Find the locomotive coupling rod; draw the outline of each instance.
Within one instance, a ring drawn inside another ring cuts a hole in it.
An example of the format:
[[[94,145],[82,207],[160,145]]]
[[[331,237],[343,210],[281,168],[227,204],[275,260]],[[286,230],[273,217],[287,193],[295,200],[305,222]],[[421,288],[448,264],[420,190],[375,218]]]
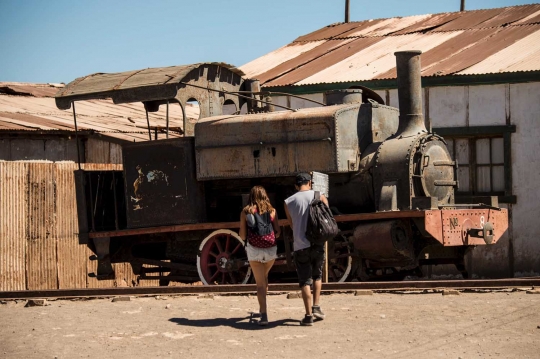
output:
[[[299,111],[298,110],[285,106],[275,104],[270,102],[252,98],[251,97],[242,95],[234,92],[230,92],[225,90],[217,90],[205,87],[187,83],[183,82],[180,82],[181,84],[207,90],[210,91],[216,92],[225,93],[243,98],[260,102],[267,105],[271,105],[286,109],[295,112]]]

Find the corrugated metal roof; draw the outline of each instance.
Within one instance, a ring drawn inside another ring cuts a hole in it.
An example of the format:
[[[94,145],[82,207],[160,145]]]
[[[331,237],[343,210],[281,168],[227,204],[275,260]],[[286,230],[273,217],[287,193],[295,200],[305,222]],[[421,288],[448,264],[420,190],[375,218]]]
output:
[[[132,103],[117,105],[113,104],[111,100],[89,100],[76,102],[77,123],[79,130],[91,130],[113,138],[130,141],[143,141],[148,139],[148,134],[145,109],[142,103]],[[35,97],[23,95],[11,95],[0,93],[0,131],[18,131],[22,130],[35,131],[74,131],[73,115],[72,110],[59,110],[56,106],[54,97]],[[179,105],[170,104],[170,127],[183,127],[182,113]],[[149,113],[150,126],[165,127],[165,110],[160,108],[159,112]],[[186,107],[186,118],[198,118],[199,110],[196,106],[188,103]],[[32,87],[40,89],[42,85],[22,84],[18,88],[20,93],[28,94],[33,92]],[[170,132],[170,137],[179,137],[180,133]],[[0,83],[0,88],[3,88],[5,83]],[[17,87],[11,83],[11,87]]]
[[[537,43],[540,36],[540,3],[502,8],[380,19],[349,23],[334,24],[297,38],[294,42],[240,67],[249,77],[259,79],[264,87],[362,81],[378,79],[391,79],[396,77],[394,52],[401,50],[422,50],[422,76],[440,76],[460,74],[482,74],[540,70],[540,60]]]

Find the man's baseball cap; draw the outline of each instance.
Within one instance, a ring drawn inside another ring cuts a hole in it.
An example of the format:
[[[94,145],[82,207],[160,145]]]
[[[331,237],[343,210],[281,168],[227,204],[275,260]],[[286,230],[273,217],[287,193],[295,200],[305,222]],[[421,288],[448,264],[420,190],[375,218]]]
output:
[[[306,182],[311,181],[312,179],[311,175],[308,173],[300,173],[296,175],[295,181],[297,185],[301,185]]]

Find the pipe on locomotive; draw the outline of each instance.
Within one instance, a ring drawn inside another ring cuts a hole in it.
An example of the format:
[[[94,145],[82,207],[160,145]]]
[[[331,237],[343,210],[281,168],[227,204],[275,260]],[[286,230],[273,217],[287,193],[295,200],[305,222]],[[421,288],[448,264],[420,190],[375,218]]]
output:
[[[395,136],[409,136],[414,134],[418,134],[422,132],[427,132],[422,111],[421,67],[420,62],[420,56],[423,51],[417,50],[395,52],[396,60],[399,109],[400,115],[398,131]]]

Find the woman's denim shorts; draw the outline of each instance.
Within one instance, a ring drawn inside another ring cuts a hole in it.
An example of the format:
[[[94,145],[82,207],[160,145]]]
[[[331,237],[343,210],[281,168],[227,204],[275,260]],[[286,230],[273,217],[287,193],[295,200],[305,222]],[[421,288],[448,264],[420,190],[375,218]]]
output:
[[[259,262],[264,263],[268,262],[277,258],[277,246],[273,246],[268,248],[260,248],[251,246],[248,242],[246,249],[247,254],[248,258],[248,261],[255,261]]]

